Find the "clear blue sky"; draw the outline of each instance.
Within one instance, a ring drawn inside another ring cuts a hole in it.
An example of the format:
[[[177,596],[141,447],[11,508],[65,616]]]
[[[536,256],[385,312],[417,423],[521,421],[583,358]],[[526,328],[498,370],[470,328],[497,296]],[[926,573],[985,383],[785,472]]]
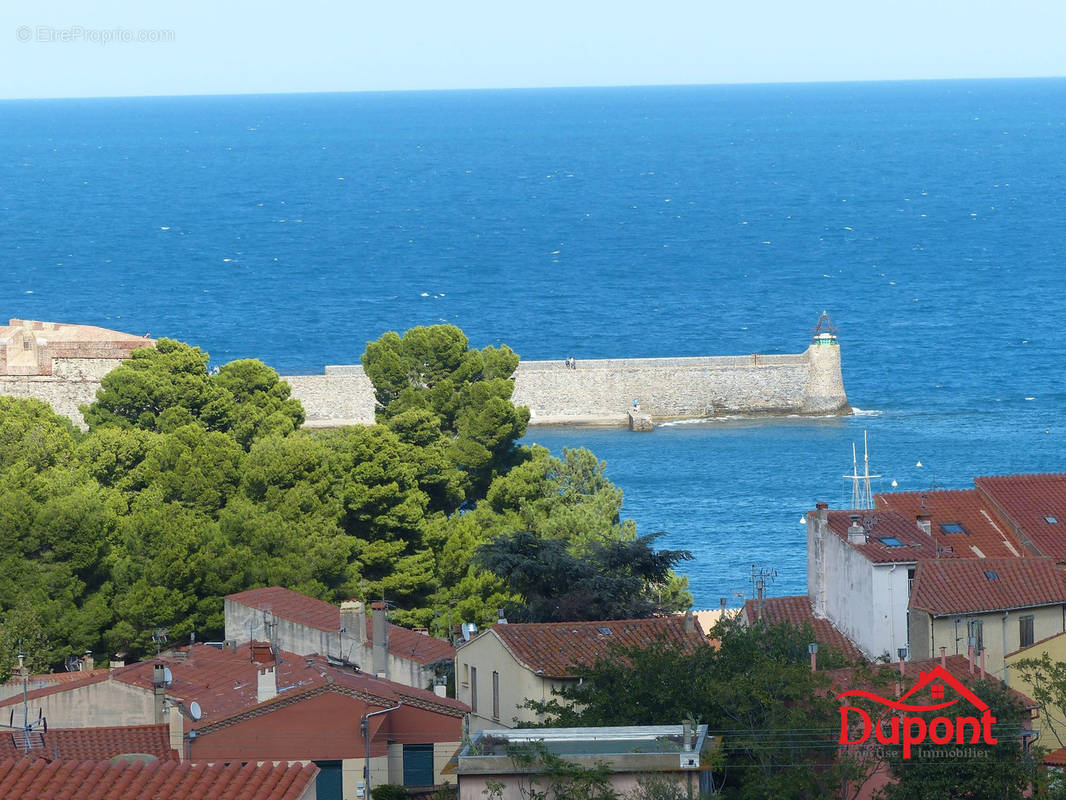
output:
[[[162,2],[158,0],[8,0],[0,14],[0,92],[2,98],[614,85],[1053,76],[1066,76],[1066,0],[642,0],[536,0],[522,4],[513,0],[390,0],[376,3],[347,0],[229,0]],[[120,36],[163,38],[171,41],[101,41],[117,29]]]

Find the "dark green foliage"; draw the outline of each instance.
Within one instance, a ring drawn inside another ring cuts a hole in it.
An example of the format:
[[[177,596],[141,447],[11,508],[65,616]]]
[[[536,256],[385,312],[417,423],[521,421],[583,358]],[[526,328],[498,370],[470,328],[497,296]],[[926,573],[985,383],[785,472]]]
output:
[[[409,796],[407,790],[404,786],[395,784],[384,784],[372,787],[371,793],[372,800],[406,800]]]
[[[395,623],[430,626],[443,635],[463,619],[483,624],[501,607],[523,601],[501,578],[472,563],[477,548],[512,530],[529,530],[584,564],[590,557],[611,568],[614,581],[640,552],[634,525],[620,520],[621,493],[606,480],[601,463],[584,451],[568,451],[560,461],[541,448],[516,447],[528,416],[509,402],[517,357],[506,348],[471,351],[458,328],[430,328],[384,338],[368,349],[368,371],[384,374],[382,425],[313,433],[298,429],[304,414],[274,370],[254,360],[234,361],[209,374],[207,353],[170,339],[139,351],[105,378],[96,402],[82,410],[91,430],[83,434],[41,402],[0,397],[0,633],[31,642],[35,669],[90,650],[124,651],[134,658],[152,651],[155,628],[168,629],[170,642],[221,636],[223,595],[256,586],[280,585],[326,600],[388,598]],[[671,575],[654,589],[665,605],[687,605],[684,580]]]
[[[899,748],[890,749],[887,759],[894,781],[883,790],[880,796],[883,800],[940,800],[944,798],[991,798],[1017,800],[1029,796],[1030,784],[1037,780],[1039,761],[1023,751],[1022,724],[1027,714],[1020,701],[998,681],[973,679],[965,682],[977,696],[988,703],[997,722],[992,727],[992,734],[998,740],[996,745],[976,744],[961,747],[954,744],[940,745],[927,741],[911,750],[911,757],[905,761]],[[928,720],[942,712],[928,712],[922,715]],[[956,756],[951,754],[967,750],[980,752]]]
[[[106,426],[133,427],[166,433],[196,423],[208,430],[228,433],[245,449],[254,439],[274,434],[287,435],[302,424],[304,416],[299,402],[291,398],[288,384],[281,381],[274,370],[255,360],[240,360],[225,365],[214,376],[208,373],[208,354],[197,348],[164,337],[154,347],[135,350],[130,358],[104,378],[96,402],[81,410],[91,430]]]
[[[594,542],[586,553],[575,555],[568,551],[566,542],[555,539],[543,539],[528,531],[520,531],[481,546],[475,555],[475,563],[500,577],[511,591],[522,596],[523,602],[508,611],[518,621],[543,622],[651,617],[665,611],[656,597],[656,588],[666,584],[675,564],[693,558],[688,551],[654,551],[653,544],[662,534],[651,534],[629,541]]]
[[[467,337],[455,326],[439,325],[411,329],[401,336],[393,331],[368,344],[362,359],[363,368],[373,384],[378,405],[378,420],[397,431],[410,442],[427,445],[439,443],[451,464],[462,472],[468,506],[483,497],[494,476],[506,472],[518,456],[515,442],[524,435],[529,417],[528,408],[516,408],[511,401],[514,385],[511,377],[520,359],[507,347],[469,350]]]
[[[545,723],[553,726],[674,724],[689,717],[709,725],[710,735],[722,736],[722,746],[715,756],[716,781],[727,796],[749,798],[818,798],[838,796],[845,779],[854,774],[854,764],[847,759],[835,761],[838,712],[825,672],[811,673],[806,645],[814,640],[811,629],[786,625],[760,625],[750,628],[728,620],[711,631],[721,644],[687,653],[670,646],[618,651],[593,665],[575,670],[581,682],[570,684],[548,703],[527,702],[527,706],[544,714]],[[825,667],[845,664],[843,657],[822,642],[818,656]]]

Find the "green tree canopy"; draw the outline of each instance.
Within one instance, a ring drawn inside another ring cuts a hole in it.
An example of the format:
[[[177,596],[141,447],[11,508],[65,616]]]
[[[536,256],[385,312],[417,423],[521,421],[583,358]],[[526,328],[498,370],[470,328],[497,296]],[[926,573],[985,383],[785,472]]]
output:
[[[629,541],[621,540],[593,544],[587,553],[576,555],[569,552],[565,542],[555,539],[543,539],[529,531],[519,531],[480,546],[475,557],[475,563],[498,576],[515,593],[523,598],[522,603],[508,612],[521,621],[538,622],[635,618],[650,617],[673,609],[664,608],[658,591],[667,584],[675,564],[692,558],[691,552],[680,550],[654,550],[653,545],[662,533],[649,534]]]
[[[212,376],[208,371],[208,354],[196,347],[164,338],[151,347],[134,350],[130,358],[105,376],[95,402],[81,409],[90,430],[105,426],[133,427],[162,432],[170,432],[194,422],[209,430],[229,433],[246,449],[257,436],[290,433],[303,423],[304,415],[300,403],[290,397],[290,387],[280,379],[274,370],[255,360],[242,360],[229,363]]]
[[[390,331],[368,345],[362,357],[363,368],[373,384],[378,407],[378,420],[425,446],[427,432],[438,428],[447,443],[446,452],[449,459],[465,476],[466,501],[471,505],[483,496],[494,476],[505,472],[519,456],[515,444],[525,433],[530,411],[511,402],[514,385],[511,377],[518,364],[518,356],[505,346],[470,350],[468,339],[458,327],[447,325],[413,328],[402,335]],[[411,416],[412,411],[428,411],[435,417]]]

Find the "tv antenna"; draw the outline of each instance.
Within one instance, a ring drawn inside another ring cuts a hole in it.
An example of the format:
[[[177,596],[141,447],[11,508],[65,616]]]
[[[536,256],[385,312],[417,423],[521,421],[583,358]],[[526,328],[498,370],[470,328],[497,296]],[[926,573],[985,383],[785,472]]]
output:
[[[167,636],[169,632],[168,629],[162,628],[156,628],[152,635],[152,640],[156,646],[156,655],[158,656],[163,645],[167,644]]]
[[[864,430],[864,474],[858,474],[856,447],[853,441],[853,469],[852,474],[842,476],[852,481],[852,493],[851,508],[856,510],[863,509],[874,509],[870,479],[875,478],[881,478],[883,475],[876,474],[870,475],[869,466],[867,431]]]
[[[11,729],[18,732],[11,734],[14,746],[28,754],[33,748],[44,748],[44,733],[47,733],[47,722],[39,708],[37,720],[30,721],[28,707],[28,689],[29,669],[25,665],[25,653],[19,651],[18,656],[18,666],[15,671],[22,680],[23,688],[23,723],[20,727],[14,724],[14,709],[10,712],[8,725],[0,724],[0,727]]]
[[[753,588],[753,592],[757,601],[758,619],[762,619],[765,602],[765,590],[768,583],[773,583],[778,575],[777,569],[760,568],[756,563],[751,564],[751,580]]]

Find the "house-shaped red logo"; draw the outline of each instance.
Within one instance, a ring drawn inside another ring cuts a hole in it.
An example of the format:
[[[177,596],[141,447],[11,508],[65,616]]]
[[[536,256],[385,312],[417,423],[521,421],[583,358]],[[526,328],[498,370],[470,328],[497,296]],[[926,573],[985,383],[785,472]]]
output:
[[[838,695],[837,699],[842,701],[849,697],[860,697],[878,703],[899,713],[874,720],[864,708],[841,704],[841,727],[839,743],[843,745],[864,745],[873,733],[877,742],[882,745],[902,745],[904,759],[910,758],[912,746],[929,741],[936,745],[985,743],[992,746],[998,742],[991,732],[991,727],[996,721],[989,706],[943,667],[938,664],[933,670],[920,673],[918,682],[897,700],[887,699],[868,691],[860,689],[848,690]],[[961,700],[965,700],[976,709],[979,715],[936,716],[931,719],[906,713],[911,712],[918,714],[947,709]],[[928,686],[933,701],[944,699],[945,687],[949,687],[960,696],[954,699],[925,704],[907,703],[907,699]],[[858,733],[858,728],[849,724],[849,715],[856,717],[863,729],[856,739],[848,735],[853,732]]]

